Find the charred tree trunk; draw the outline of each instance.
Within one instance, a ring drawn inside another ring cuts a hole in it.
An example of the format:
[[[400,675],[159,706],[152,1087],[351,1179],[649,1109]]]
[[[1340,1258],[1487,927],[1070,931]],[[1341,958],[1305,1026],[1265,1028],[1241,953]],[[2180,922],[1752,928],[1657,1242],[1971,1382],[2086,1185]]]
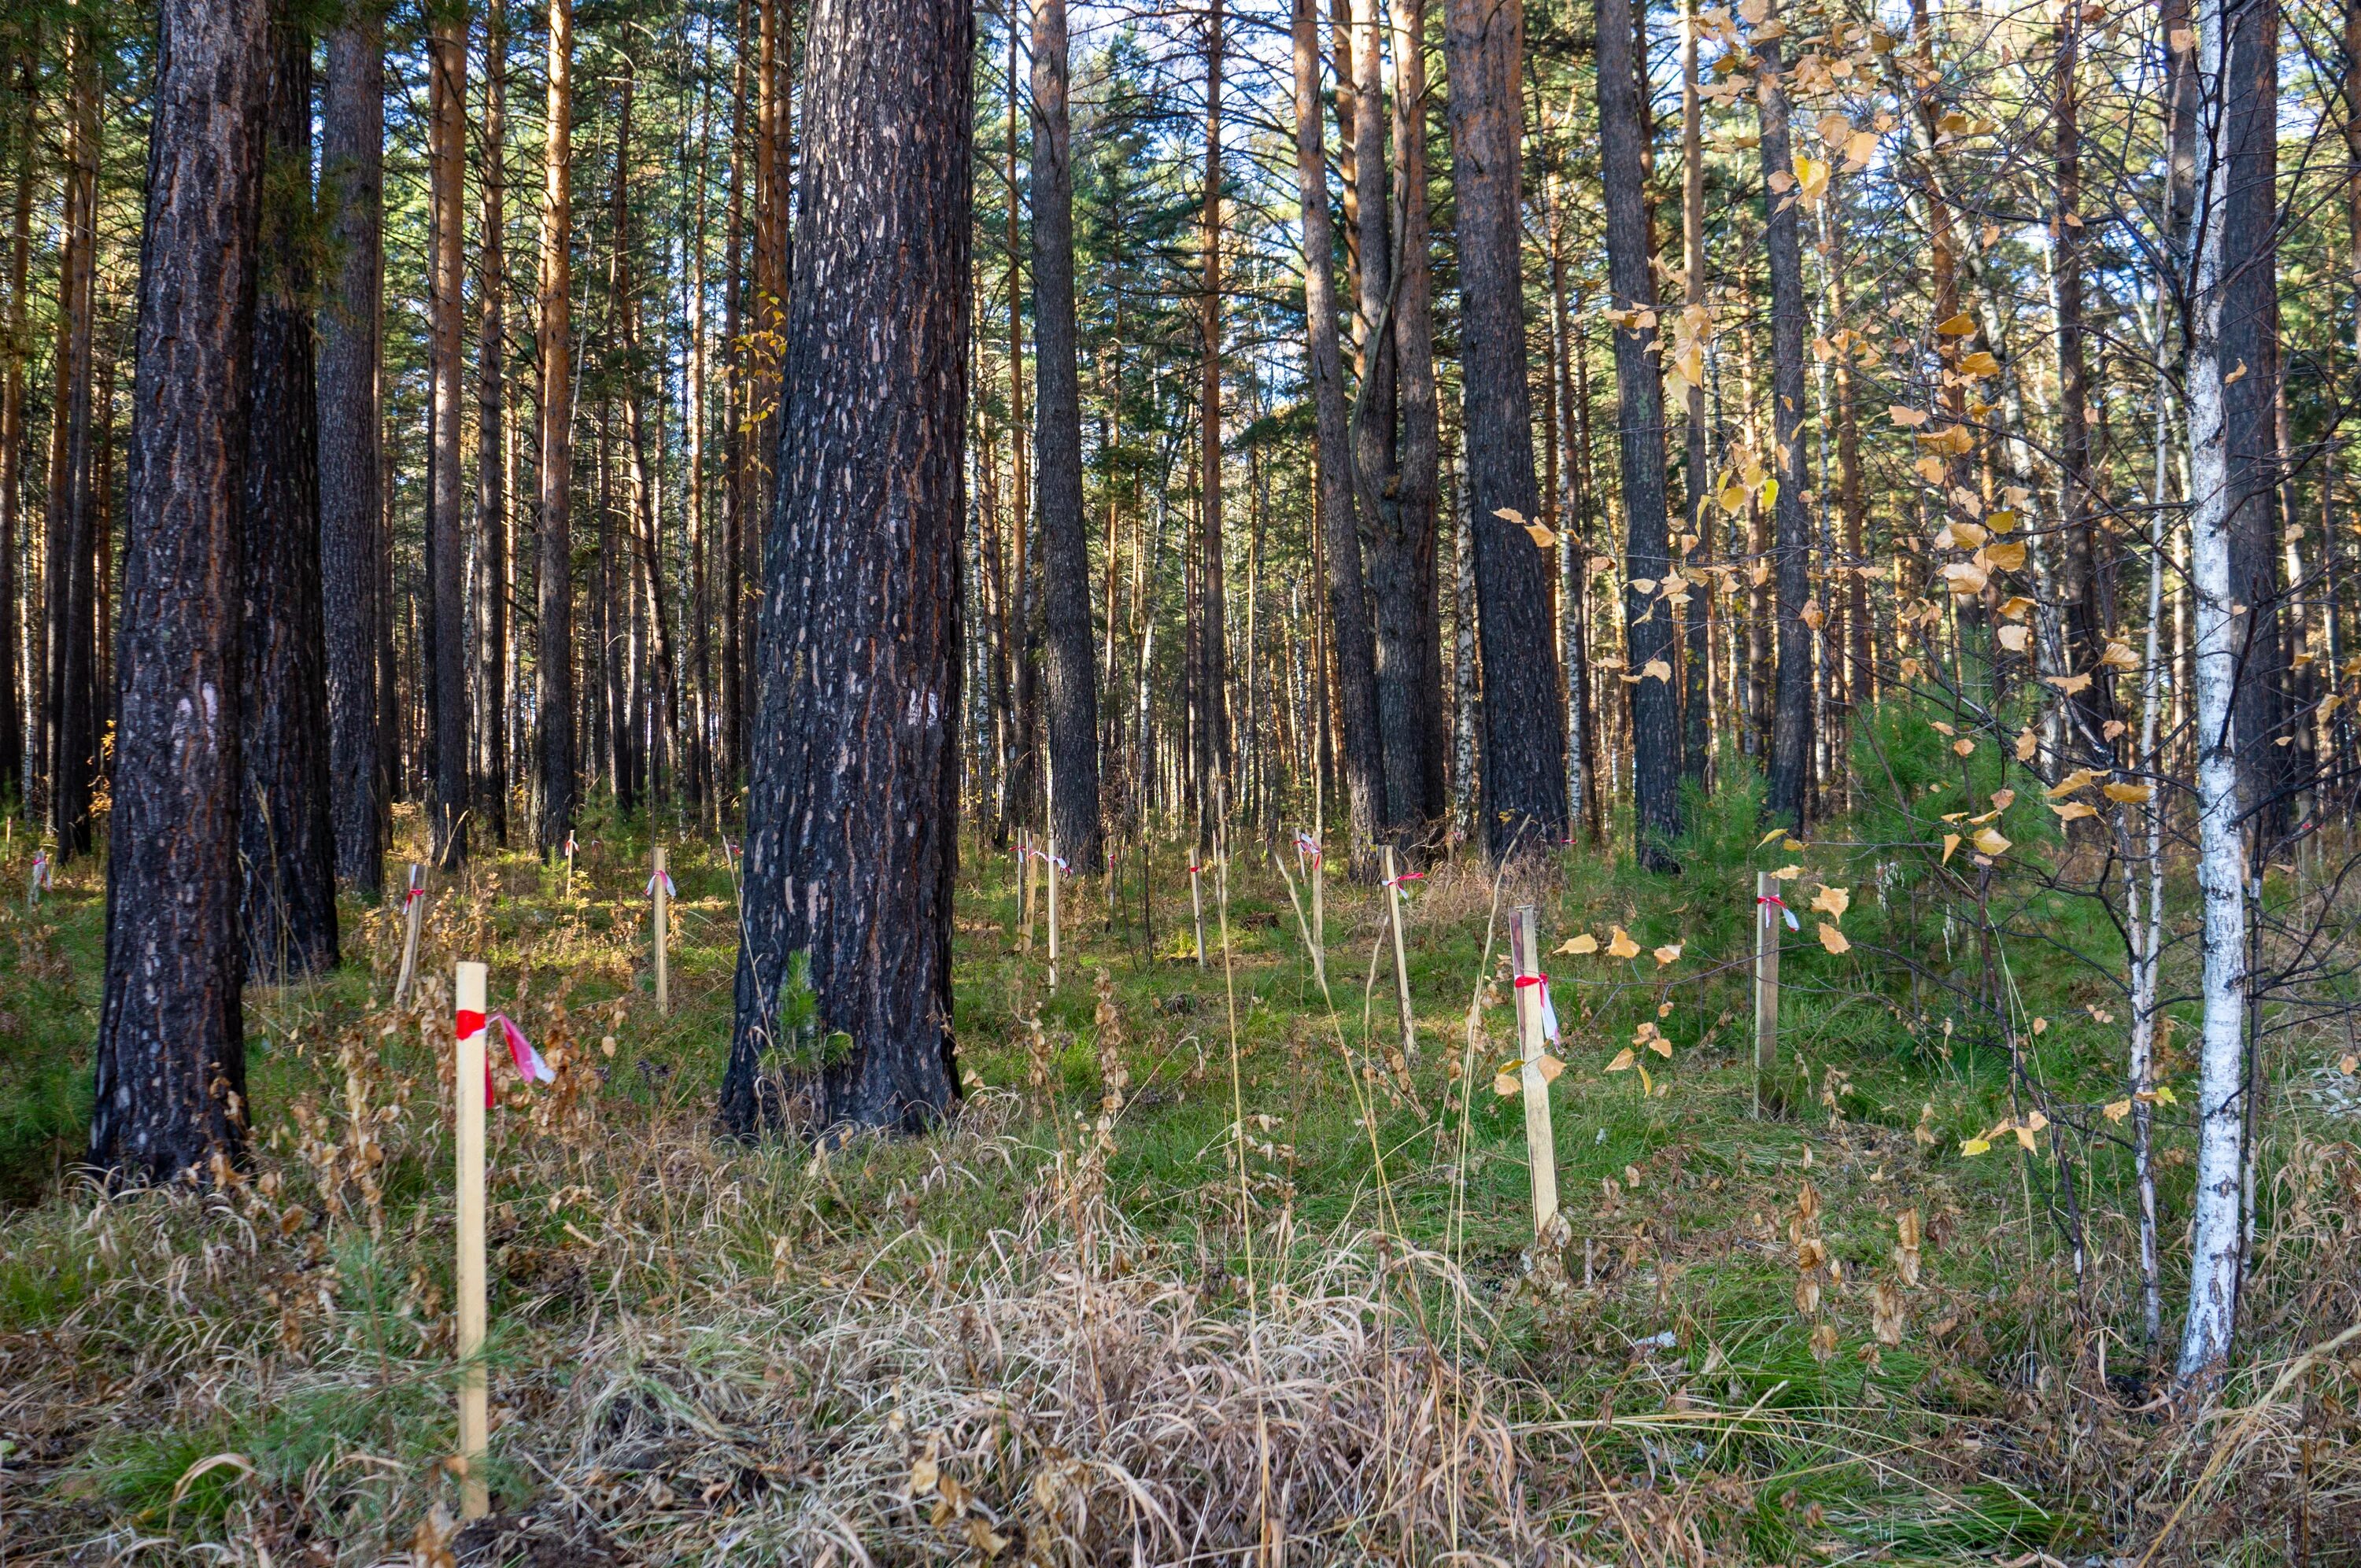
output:
[[[572,386],[570,334],[571,119],[572,0],[551,0],[548,15],[548,82],[537,333],[541,386],[537,597],[536,716],[540,728],[538,850],[545,860],[563,851],[577,807],[574,658],[571,569]]]
[[[1772,470],[1778,485],[1773,502],[1774,612],[1777,676],[1766,809],[1771,817],[1800,833],[1810,808],[1813,708],[1813,632],[1801,617],[1809,593],[1809,555],[1813,527],[1805,499],[1811,482],[1802,422],[1806,404],[1804,367],[1807,323],[1798,231],[1800,188],[1792,184],[1784,194],[1774,174],[1794,181],[1788,102],[1780,76],[1784,69],[1781,47],[1774,38],[1757,43],[1760,148],[1765,184],[1765,249],[1772,291]]]
[[[1709,489],[1706,399],[1702,380],[1691,378],[1685,398],[1684,488],[1689,588],[1684,605],[1686,638],[1682,705],[1682,778],[1702,788],[1712,742],[1709,685],[1710,656],[1707,620],[1711,579],[1705,575],[1711,557],[1711,520],[1706,499]],[[1705,306],[1705,215],[1697,0],[1686,0],[1682,49],[1684,309],[1702,313]]]
[[[1540,509],[1532,456],[1521,269],[1521,75],[1524,55],[1521,7],[1481,0],[1449,0],[1446,25],[1451,137],[1458,198],[1466,457],[1477,583],[1484,716],[1484,817],[1492,855],[1552,848],[1567,836],[1564,771],[1565,736],[1552,635],[1551,600],[1554,556],[1498,515],[1504,508],[1530,520]]]
[[[1308,367],[1313,383],[1323,562],[1333,638],[1353,852],[1356,861],[1367,858],[1382,824],[1386,786],[1376,711],[1375,663],[1356,532],[1334,280],[1334,227],[1329,203],[1320,86],[1321,58],[1318,0],[1294,0],[1293,28],[1297,167],[1303,237]],[[1324,667],[1314,678],[1326,686]]]
[[[1392,125],[1399,247],[1394,327],[1400,431],[1398,453],[1401,529],[1412,562],[1411,615],[1416,641],[1410,675],[1417,706],[1416,772],[1419,792],[1412,814],[1429,841],[1439,843],[1450,806],[1444,742],[1447,730],[1443,692],[1438,539],[1441,454],[1439,404],[1435,373],[1427,157],[1426,0],[1396,0],[1393,16],[1394,93]]]
[[[312,38],[284,13],[274,18],[258,277],[249,376],[242,532],[244,640],[240,749],[244,783],[240,827],[247,973],[266,984],[321,972],[337,962],[338,943],[322,585],[313,349],[309,308],[312,280],[302,236],[311,182]]]
[[[950,1034],[951,914],[957,846],[962,460],[967,375],[973,15],[964,0],[919,0],[875,13],[852,0],[814,0],[804,98],[809,130],[798,195],[804,225],[789,305],[780,496],[769,543],[760,650],[764,666],[749,819],[735,1030],[721,1103],[724,1124],[749,1135],[790,1113],[776,1084],[798,1101],[793,1114],[816,1130],[845,1123],[916,1129],[944,1114],[959,1093]],[[778,1005],[798,955],[807,959],[818,1020],[809,1041],[780,1035]]]
[[[507,33],[504,0],[488,0],[484,36],[485,107],[481,132],[482,213],[478,295],[480,316],[478,372],[477,635],[479,656],[476,810],[496,843],[507,843],[510,769],[508,753],[509,557],[508,552],[509,495],[505,371],[505,104]]]
[[[1030,187],[1037,368],[1036,457],[1045,602],[1051,823],[1061,853],[1080,871],[1097,872],[1104,866],[1098,770],[1098,721],[1090,601],[1090,575],[1083,515],[1068,98],[1069,50],[1065,0],[1032,0],[1032,161]]]
[[[1601,172],[1606,209],[1609,284],[1617,316],[1613,342],[1617,371],[1620,455],[1627,537],[1627,580],[1660,583],[1671,566],[1663,441],[1663,394],[1653,354],[1658,338],[1642,162],[1645,140],[1630,0],[1596,0]],[[1672,869],[1664,844],[1681,831],[1679,699],[1672,677],[1677,629],[1668,604],[1633,585],[1624,589],[1631,751],[1636,841],[1642,862],[1657,870]]]
[[[238,895],[241,507],[269,28],[266,0],[226,0],[217,6],[161,9],[144,220],[120,641],[118,740],[108,877],[105,980],[97,1048],[89,1161],[124,1179],[168,1180],[217,1155],[237,1159],[247,1137],[241,988],[245,966]]]
[[[1220,115],[1224,36],[1224,0],[1213,0],[1208,16],[1204,177],[1201,225],[1202,275],[1199,311],[1200,390],[1199,406],[1201,482],[1198,553],[1199,597],[1197,683],[1200,721],[1196,735],[1200,852],[1213,849],[1231,763],[1226,698],[1226,633],[1223,540],[1222,312],[1223,274],[1221,263],[1223,159]]]
[[[86,27],[71,31],[63,233],[60,261],[60,301],[56,398],[52,407],[52,456],[47,561],[48,655],[47,751],[49,762],[49,824],[60,861],[89,851],[92,842],[91,807],[96,775],[94,505],[91,481],[96,216],[100,77],[94,38]]]
[[[25,361],[29,345],[27,294],[32,214],[36,92],[35,50],[27,45],[18,51],[15,137],[16,177],[7,268],[8,313],[0,377],[0,813],[25,804],[27,784],[25,711],[19,697],[17,654],[19,635],[17,565],[25,423]]]

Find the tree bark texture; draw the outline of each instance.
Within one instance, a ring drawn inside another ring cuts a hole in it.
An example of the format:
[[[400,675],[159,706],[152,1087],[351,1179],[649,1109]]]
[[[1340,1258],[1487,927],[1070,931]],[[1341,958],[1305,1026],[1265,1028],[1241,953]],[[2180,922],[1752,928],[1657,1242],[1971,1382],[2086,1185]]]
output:
[[[69,32],[67,117],[56,388],[51,421],[52,455],[46,561],[47,640],[47,744],[49,771],[49,824],[60,861],[89,851],[92,841],[91,806],[97,773],[95,510],[91,478],[97,182],[100,126],[100,74],[94,38],[85,27]]]
[[[320,536],[331,769],[336,784],[331,801],[336,872],[366,898],[377,895],[382,880],[378,647],[384,608],[378,591],[385,572],[380,527],[382,490],[379,411],[379,301],[382,258],[383,22],[368,0],[349,0],[347,12],[327,39],[322,134],[321,198],[337,257],[318,313],[317,399]]]
[[[549,0],[544,208],[540,262],[537,339],[542,390],[538,517],[536,707],[540,730],[538,849],[544,860],[564,852],[577,807],[575,701],[571,564],[572,395],[570,323],[572,0]]]
[[[1337,704],[1355,865],[1368,860],[1382,823],[1386,786],[1377,719],[1375,661],[1358,543],[1334,282],[1334,226],[1329,203],[1322,104],[1319,0],[1294,0],[1293,28],[1297,168],[1303,238],[1308,367],[1313,384],[1323,552],[1336,669]]]
[[[17,657],[19,633],[17,567],[25,420],[25,362],[29,346],[27,295],[33,200],[36,85],[34,51],[28,47],[18,51],[14,137],[15,183],[7,266],[8,313],[5,341],[0,346],[0,802],[25,803],[27,784],[25,710],[19,696]]]
[[[465,118],[467,25],[462,2],[438,13],[430,38],[429,192],[434,216],[429,261],[429,355],[434,428],[431,502],[430,591],[435,631],[428,654],[434,666],[431,689],[434,775],[428,812],[433,859],[443,869],[455,871],[466,857],[466,823],[469,796],[468,697],[469,652],[464,595],[467,557],[465,478],[461,459],[463,422],[463,246],[467,127]]]
[[[1207,18],[1207,94],[1204,130],[1204,178],[1201,223],[1202,276],[1199,312],[1201,377],[1199,404],[1201,486],[1197,569],[1199,588],[1197,694],[1200,719],[1198,729],[1199,838],[1201,852],[1212,850],[1230,768],[1223,518],[1222,334],[1222,214],[1223,158],[1220,119],[1224,35],[1224,0],[1213,0]]]
[[[1032,160],[1030,187],[1037,376],[1035,422],[1036,469],[1044,582],[1051,823],[1060,854],[1081,872],[1098,872],[1104,866],[1098,765],[1098,718],[1090,599],[1090,571],[1083,516],[1079,372],[1074,300],[1073,198],[1068,102],[1069,49],[1065,0],[1032,0]]]
[[[90,1163],[126,1179],[167,1180],[217,1153],[236,1158],[247,1139],[241,989],[245,966],[238,895],[241,510],[247,383],[253,321],[269,30],[267,0],[225,0],[213,6],[165,6],[160,13],[142,249],[118,671],[118,754],[111,823],[104,999],[96,1053]]]
[[[1411,677],[1419,709],[1416,729],[1418,795],[1411,817],[1434,842],[1450,806],[1444,753],[1446,729],[1443,693],[1438,540],[1440,482],[1440,411],[1435,371],[1427,159],[1426,0],[1395,0],[1392,27],[1394,93],[1392,125],[1399,250],[1393,323],[1400,426],[1398,466],[1401,528],[1412,562],[1411,615],[1417,638]]]
[[[1671,566],[1664,451],[1664,408],[1654,351],[1658,340],[1643,168],[1644,140],[1630,0],[1597,0],[1599,135],[1610,292],[1620,317],[1613,330],[1619,410],[1619,451],[1627,534],[1626,579],[1660,584]],[[1624,590],[1630,712],[1636,843],[1642,862],[1659,870],[1671,865],[1664,844],[1681,831],[1679,701],[1672,675],[1676,639],[1674,613],[1667,602],[1632,585]]]
[[[809,130],[797,199],[803,221],[789,301],[779,495],[768,546],[760,636],[761,698],[750,806],[735,1029],[721,1104],[724,1124],[744,1135],[786,1118],[818,1130],[846,1123],[916,1130],[942,1115],[958,1095],[950,1027],[951,913],[957,848],[962,448],[966,427],[973,16],[965,0],[917,0],[879,12],[853,0],[816,0],[809,14],[804,104]],[[807,956],[820,1037],[805,1047],[777,1034],[779,993],[796,953]]]
[[[478,296],[477,548],[476,639],[478,656],[475,810],[496,842],[506,843],[508,806],[509,496],[505,372],[505,100],[507,53],[505,0],[489,0],[484,31],[485,106],[481,132],[482,212]]]
[[[1808,597],[1812,525],[1805,497],[1810,487],[1808,451],[1801,431],[1806,401],[1804,366],[1807,328],[1798,228],[1800,189],[1793,184],[1783,193],[1773,174],[1794,181],[1789,103],[1781,77],[1784,66],[1776,38],[1758,43],[1757,105],[1765,207],[1765,251],[1772,289],[1772,469],[1778,487],[1773,501],[1773,577],[1777,674],[1767,806],[1770,817],[1801,832],[1810,807],[1813,699],[1813,630],[1801,618]]]
[[[1466,443],[1478,595],[1484,718],[1484,814],[1489,850],[1495,857],[1555,846],[1567,836],[1564,773],[1565,735],[1550,618],[1554,556],[1497,514],[1505,507],[1530,520],[1540,511],[1532,454],[1521,258],[1521,6],[1518,0],[1449,0],[1445,23],[1451,136],[1458,197]]]
[[[314,361],[309,305],[312,281],[302,234],[311,186],[313,60],[310,36],[283,14],[274,19],[268,102],[258,288],[249,377],[242,522],[244,647],[239,751],[244,778],[240,833],[247,972],[259,982],[273,983],[324,971],[338,961],[338,934],[322,583]]]

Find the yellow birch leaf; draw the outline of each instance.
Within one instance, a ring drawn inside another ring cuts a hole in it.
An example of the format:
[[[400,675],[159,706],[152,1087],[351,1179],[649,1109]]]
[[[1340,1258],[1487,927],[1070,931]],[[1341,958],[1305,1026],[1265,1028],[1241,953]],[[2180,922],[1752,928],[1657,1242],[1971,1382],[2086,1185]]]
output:
[[[1888,413],[1890,419],[1894,423],[1907,428],[1914,428],[1925,424],[1930,416],[1926,411],[1899,405],[1889,405]]]
[[[2062,823],[2097,816],[2097,808],[2085,802],[2072,801],[2061,805],[2053,803],[2050,807]]]
[[[1659,963],[1660,967],[1668,966],[1678,959],[1682,954],[1684,944],[1675,943],[1658,947],[1653,951],[1653,955]]]
[[[1991,543],[1983,551],[1983,558],[1991,567],[2011,571],[2023,569],[2027,554],[2026,543],[2020,540]]]
[[[1951,748],[1957,755],[1963,757],[1972,754],[1975,749],[1975,743],[1972,740],[1962,738],[1954,741]]]
[[[1817,892],[1810,905],[1812,909],[1828,914],[1832,918],[1840,919],[1850,907],[1850,894],[1847,888],[1819,884]]]
[[[1664,660],[1660,658],[1649,660],[1642,669],[1642,679],[1652,678],[1669,683],[1673,674],[1671,665]]]
[[[2008,624],[2001,627],[1996,633],[1996,638],[2002,648],[2014,652],[2024,652],[2030,642],[2030,630],[2022,624]]]
[[[1564,1061],[1545,1052],[1534,1064],[1539,1074],[1545,1083],[1553,1081],[1565,1070]]]
[[[1648,1048],[1669,1060],[1673,1054],[1673,1046],[1669,1039],[1659,1034],[1650,1040]]]
[[[1537,523],[1526,523],[1523,528],[1537,547],[1545,549],[1554,547],[1557,543],[1558,535],[1546,526]]]
[[[2153,786],[2126,784],[2112,783],[2102,786],[2102,791],[2109,799],[2125,804],[2137,804],[2146,802],[2153,796]]]
[[[1612,927],[1612,938],[1608,951],[1610,957],[1620,959],[1628,959],[1637,956],[1642,949],[1620,925]]]
[[[2004,853],[2011,846],[2011,841],[1993,827],[1986,827],[1978,832],[1973,840],[1978,850],[1987,855],[1997,857]]]
[[[2111,1122],[2121,1123],[2132,1109],[2133,1102],[2128,1098],[2124,1098],[2108,1103],[2103,1107],[2103,1114]]]
[[[1826,950],[1831,954],[1840,955],[1850,950],[1850,944],[1848,938],[1832,924],[1824,921],[1818,923],[1817,929],[1818,939]]]
[[[1520,1079],[1506,1072],[1497,1073],[1493,1081],[1494,1091],[1500,1097],[1513,1097],[1521,1091]]]
[[[1961,841],[1960,836],[1957,834],[1946,834],[1943,840],[1942,862],[1947,863]]]
[[[1526,525],[1527,521],[1525,515],[1516,509],[1505,505],[1495,509],[1493,515],[1498,518],[1521,527]]]
[[[1978,329],[1975,318],[1970,313],[1962,312],[1938,324],[1937,330],[1939,334],[1947,336],[1966,336],[1973,334]]]
[[[1578,955],[1595,952],[1598,945],[1596,938],[1587,933],[1582,933],[1568,938],[1554,949],[1555,953],[1562,955]]]
[[[1960,1146],[1960,1152],[1962,1157],[1971,1157],[1981,1156],[1988,1152],[1991,1146],[1989,1140],[1982,1135],[1963,1140]]]
[[[1610,1062],[1606,1070],[1609,1072],[1618,1072],[1628,1069],[1633,1066],[1637,1059],[1635,1051],[1626,1047]]]

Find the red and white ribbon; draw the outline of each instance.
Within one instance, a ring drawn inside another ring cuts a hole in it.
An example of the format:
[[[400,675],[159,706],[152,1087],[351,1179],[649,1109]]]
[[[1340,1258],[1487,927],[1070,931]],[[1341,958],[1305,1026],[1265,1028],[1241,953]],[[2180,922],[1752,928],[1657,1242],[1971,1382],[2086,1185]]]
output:
[[[1513,982],[1515,989],[1538,988],[1543,1031],[1546,1038],[1553,1044],[1559,1044],[1560,1035],[1559,1025],[1550,996],[1547,973],[1538,972],[1517,976]]]
[[[1425,873],[1422,872],[1406,872],[1385,881],[1381,885],[1389,888],[1396,887],[1408,883],[1424,879]]]
[[[1776,906],[1790,931],[1800,931],[1800,923],[1795,913],[1785,905],[1782,898],[1775,894],[1757,895],[1756,905]]]
[[[645,891],[648,896],[653,898],[660,878],[664,892],[667,897],[677,897],[676,891],[668,872],[652,874],[647,883]]]
[[[1315,867],[1321,863],[1322,852],[1317,841],[1303,832],[1298,831],[1294,836],[1294,846],[1300,854],[1305,857]]]
[[[456,1036],[462,1042],[482,1034],[486,1026],[486,1014],[479,1011],[461,1009],[456,1013]],[[496,1105],[497,1100],[489,1058],[487,1052],[484,1060],[484,1088],[485,1104],[488,1109]]]
[[[490,1021],[498,1023],[519,1075],[530,1081],[551,1083],[556,1080],[555,1071],[537,1051],[518,1026],[504,1014],[493,1014]]]
[[[569,830],[564,848],[564,853],[570,858],[577,853],[577,844],[574,833]]]
[[[53,890],[49,855],[45,851],[36,853],[31,863],[31,887],[41,890]]]

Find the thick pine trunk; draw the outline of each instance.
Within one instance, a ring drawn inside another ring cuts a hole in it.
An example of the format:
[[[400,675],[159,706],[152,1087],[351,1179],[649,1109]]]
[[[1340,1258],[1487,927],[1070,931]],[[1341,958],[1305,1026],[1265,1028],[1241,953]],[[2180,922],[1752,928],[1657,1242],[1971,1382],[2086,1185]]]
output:
[[[1321,95],[1318,0],[1294,0],[1293,25],[1297,169],[1303,239],[1308,367],[1313,383],[1323,558],[1336,669],[1337,703],[1355,862],[1367,857],[1381,825],[1386,787],[1377,722],[1374,656],[1356,532],[1334,279],[1334,226],[1329,205]]]
[[[1705,499],[1709,489],[1706,400],[1703,385],[1692,380],[1685,397],[1684,490],[1690,591],[1684,606],[1686,636],[1682,706],[1682,778],[1703,786],[1712,741],[1709,689],[1710,657],[1707,618],[1711,591],[1709,576],[1711,515]],[[1697,0],[1685,0],[1682,59],[1684,310],[1702,313],[1706,302],[1704,185]]]
[[[545,860],[564,851],[577,807],[574,658],[571,567],[572,388],[570,332],[571,119],[572,0],[551,0],[548,15],[547,106],[537,337],[542,385],[538,518],[536,708],[540,729],[538,767],[540,795],[537,848]]]
[[[97,773],[94,499],[91,481],[93,293],[99,123],[99,60],[88,28],[71,31],[68,68],[71,84],[67,114],[56,393],[52,407],[52,454],[47,562],[47,753],[49,763],[49,824],[60,861],[89,851],[92,841],[91,806]]]
[[[428,813],[434,861],[453,871],[466,859],[466,821],[469,802],[468,662],[464,589],[466,574],[465,477],[461,462],[464,383],[462,280],[466,145],[465,100],[467,26],[463,4],[438,14],[429,42],[430,101],[430,194],[434,218],[429,263],[429,354],[434,429],[431,502],[431,598],[434,626],[430,723],[434,773]]]
[[[311,38],[283,15],[275,19],[268,104],[265,201],[249,382],[242,531],[244,641],[240,751],[244,780],[240,828],[247,971],[271,984],[325,970],[338,960],[338,933],[321,563],[315,388],[308,254],[299,239],[305,215],[288,193],[310,190],[312,71]]]
[[[804,98],[809,129],[799,192],[803,226],[788,313],[780,499],[771,528],[760,644],[763,671],[748,830],[735,1035],[721,1102],[724,1124],[747,1135],[787,1116],[814,1130],[848,1123],[915,1130],[945,1113],[958,1095],[950,1032],[951,913],[957,848],[962,460],[967,381],[972,12],[964,0],[917,0],[880,12],[851,0],[814,0]],[[807,959],[818,1024],[810,1041],[777,1037],[777,1003],[796,954]]]
[[[2054,210],[2051,229],[2059,400],[2059,520],[2066,656],[2069,671],[2091,674],[2090,684],[2069,696],[2072,748],[2077,755],[2108,764],[2117,750],[2103,732],[2114,715],[2113,670],[2099,663],[2109,620],[2099,566],[2098,530],[2092,513],[2091,449],[2086,377],[2082,226],[2077,211],[2081,196],[2078,66],[2081,24],[2077,8],[2060,12],[2052,119],[2055,162]]]
[[[1196,773],[1200,852],[1213,849],[1230,768],[1223,526],[1222,331],[1222,183],[1221,94],[1224,77],[1224,0],[1212,0],[1206,44],[1207,81],[1201,243],[1199,444],[1201,477],[1197,559],[1198,603]]]
[[[1660,583],[1671,566],[1663,441],[1663,394],[1653,355],[1658,339],[1643,169],[1645,137],[1632,44],[1633,27],[1631,0],[1597,0],[1598,105],[1610,294],[1620,316],[1614,332],[1620,468],[1627,537],[1627,579]],[[1677,630],[1669,605],[1635,586],[1625,588],[1629,696],[1636,841],[1642,862],[1660,870],[1670,866],[1663,843],[1679,833],[1679,699],[1672,677]]]
[[[1813,701],[1813,630],[1800,617],[1810,593],[1808,565],[1813,526],[1805,498],[1810,488],[1808,450],[1801,431],[1806,403],[1804,366],[1807,325],[1798,230],[1800,194],[1792,182],[1783,195],[1773,174],[1794,181],[1788,99],[1781,82],[1782,51],[1774,38],[1758,44],[1757,101],[1762,166],[1765,180],[1765,251],[1772,289],[1772,470],[1778,487],[1773,501],[1773,582],[1777,674],[1766,809],[1772,817],[1800,832],[1810,809]]]
[[[1506,508],[1529,520],[1540,511],[1532,456],[1521,256],[1521,6],[1513,0],[1449,0],[1445,30],[1453,158],[1457,181],[1466,456],[1478,595],[1484,718],[1484,819],[1493,856],[1554,847],[1567,836],[1564,772],[1565,739],[1551,623],[1553,555],[1497,513]]]
[[[247,378],[253,322],[269,29],[266,0],[227,0],[212,7],[165,6],[160,13],[142,252],[120,638],[118,744],[111,828],[104,990],[96,1056],[90,1163],[124,1179],[166,1180],[217,1154],[237,1158],[246,1143],[238,849],[241,545]]]
[[[1394,323],[1400,426],[1399,466],[1401,521],[1413,565],[1411,610],[1416,643],[1411,675],[1418,705],[1417,775],[1420,789],[1414,817],[1430,840],[1440,841],[1440,827],[1450,807],[1443,744],[1446,728],[1443,692],[1438,539],[1440,488],[1440,411],[1435,371],[1427,158],[1426,0],[1395,0],[1393,17],[1394,80],[1393,129],[1400,256]]]
[[[509,453],[506,440],[505,336],[505,104],[507,35],[505,0],[488,0],[484,34],[485,107],[481,133],[482,232],[478,268],[479,334],[478,377],[477,594],[478,682],[476,811],[496,843],[507,843],[509,773],[508,736]]]
[[[1090,601],[1090,574],[1083,515],[1068,95],[1069,51],[1065,0],[1032,0],[1032,134],[1031,202],[1037,363],[1036,465],[1044,575],[1051,825],[1062,856],[1082,872],[1104,868],[1098,762],[1098,720]]]
[[[19,637],[17,566],[25,417],[24,364],[28,328],[27,299],[34,178],[33,147],[37,97],[34,71],[35,50],[20,49],[16,88],[18,115],[13,129],[16,172],[7,268],[8,311],[6,338],[0,345],[5,367],[0,367],[0,812],[25,804],[25,711],[20,701],[16,659]]]

